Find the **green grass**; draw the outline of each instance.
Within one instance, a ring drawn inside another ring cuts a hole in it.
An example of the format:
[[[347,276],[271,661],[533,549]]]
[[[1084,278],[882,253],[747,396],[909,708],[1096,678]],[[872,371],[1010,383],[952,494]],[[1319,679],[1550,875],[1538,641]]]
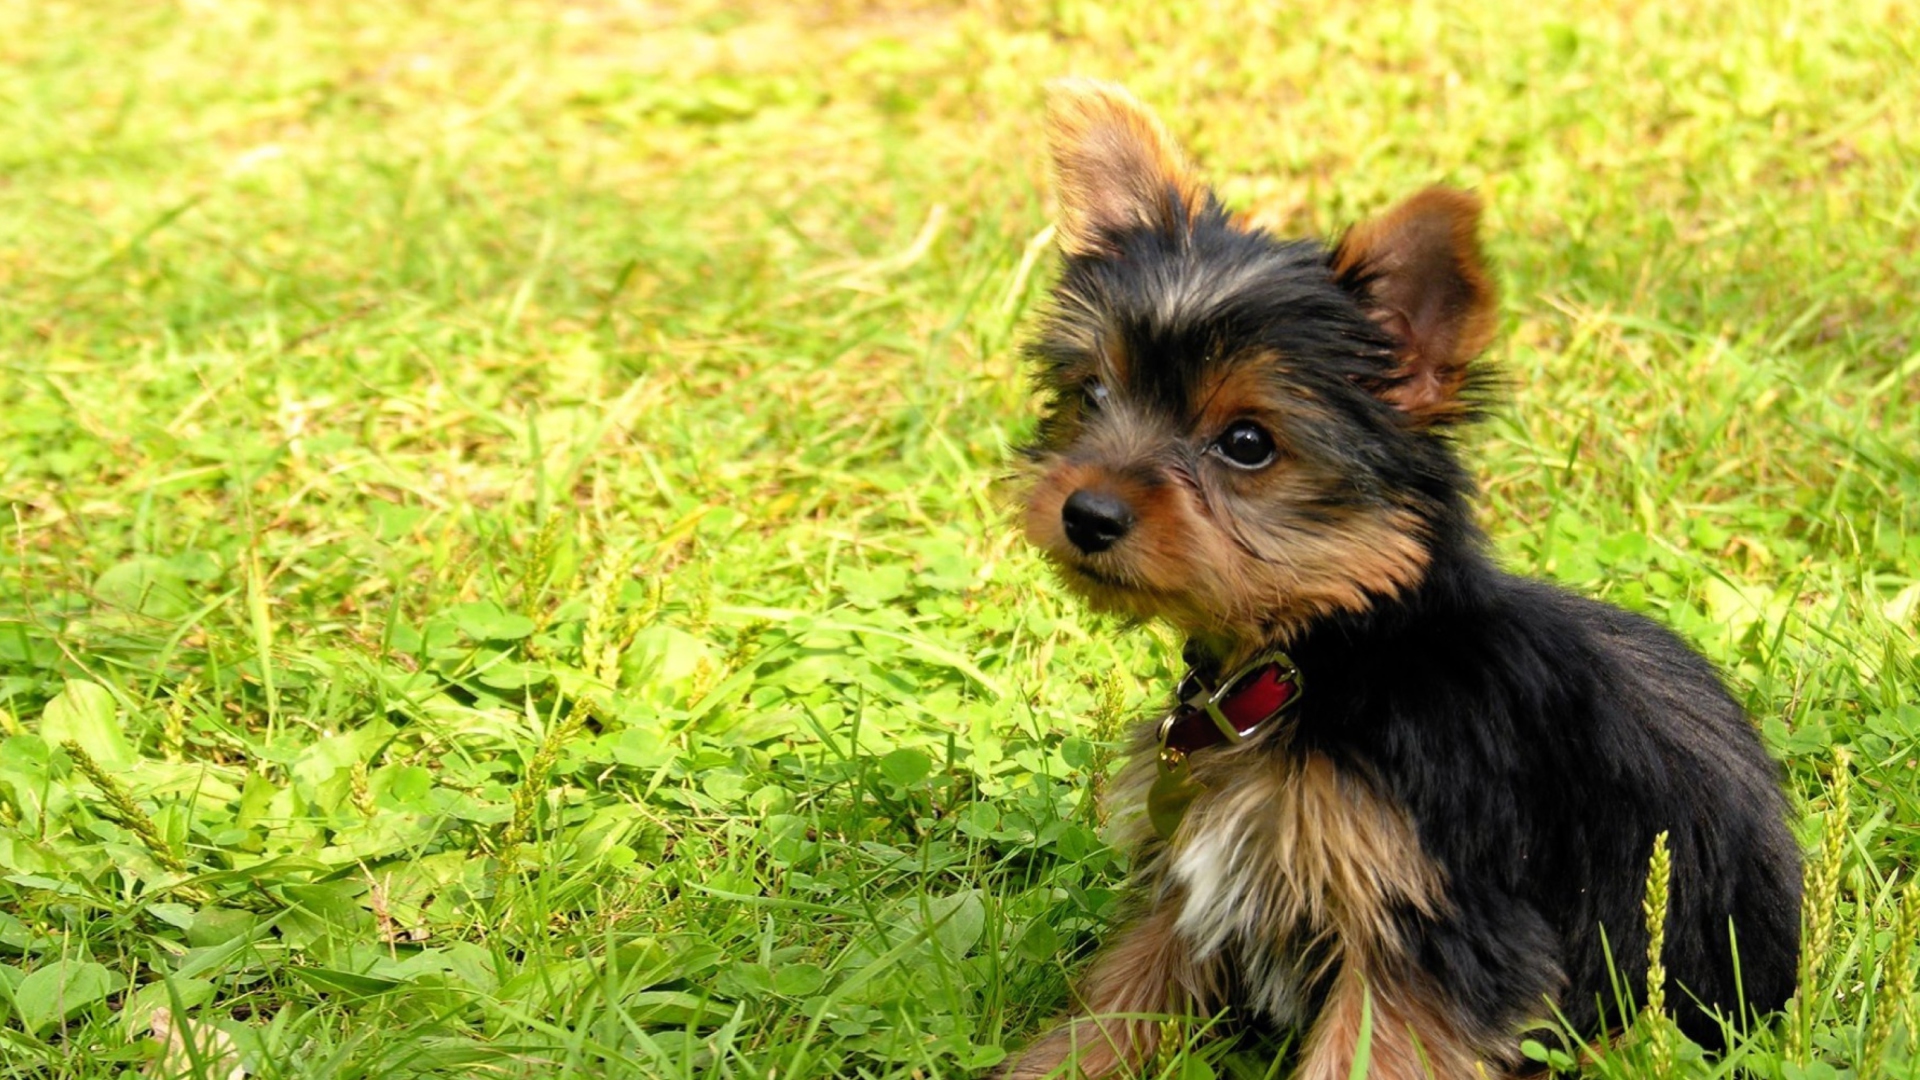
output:
[[[0,1077],[116,1077],[161,1057],[153,1010],[226,1035],[255,1076],[965,1077],[1050,1015],[1114,909],[1126,857],[1104,844],[1094,797],[1124,725],[1165,695],[1178,642],[1093,621],[1057,590],[1007,522],[1006,450],[1032,423],[1015,350],[1052,265],[1026,257],[1047,219],[1038,121],[1043,80],[1069,72],[1121,78],[1163,113],[1233,200],[1296,232],[1328,232],[1436,179],[1478,187],[1504,283],[1506,402],[1470,444],[1505,561],[1669,621],[1720,662],[1788,768],[1810,851],[1824,844],[1833,892],[1795,1031],[1767,1030],[1735,1052],[1754,1077],[1919,1076],[1911,950],[1920,912],[1897,901],[1920,854],[1920,307],[1920,21],[1899,1],[1692,0],[1628,5],[1310,3],[1242,14],[1234,4],[713,7],[608,3],[294,4],[191,0],[0,6]],[[1163,1076],[1268,1076],[1267,1060],[1190,1024]],[[1644,1077],[1661,1038],[1632,1032],[1585,1067],[1592,1077]],[[1674,1076],[1731,1075],[1679,1046]]]

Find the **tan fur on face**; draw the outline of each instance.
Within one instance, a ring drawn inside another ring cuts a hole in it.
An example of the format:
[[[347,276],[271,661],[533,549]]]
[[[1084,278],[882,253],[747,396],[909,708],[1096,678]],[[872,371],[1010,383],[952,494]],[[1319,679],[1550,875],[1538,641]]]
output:
[[[1297,404],[1276,397],[1271,390],[1270,366],[1278,359],[1261,352],[1257,352],[1216,368],[1204,382],[1195,397],[1202,408],[1194,428],[1208,436],[1216,436],[1238,419],[1283,416],[1295,409]]]
[[[1351,511],[1336,522],[1309,524],[1243,537],[1243,543],[1255,549],[1252,556],[1243,551],[1236,571],[1247,590],[1233,595],[1224,622],[1235,639],[1284,643],[1311,619],[1343,611],[1367,611],[1376,596],[1392,597],[1420,582],[1430,559],[1419,518],[1410,511],[1384,508]]]
[[[1207,567],[1224,565],[1234,554],[1219,543],[1217,534],[1191,535],[1189,524],[1199,513],[1190,490],[1169,484],[1146,487],[1133,478],[1094,466],[1060,461],[1042,475],[1029,492],[1023,522],[1027,539],[1058,567],[1067,583],[1096,609],[1144,618],[1165,617],[1177,623],[1213,622],[1200,598],[1213,592]],[[1127,537],[1109,551],[1091,555],[1080,552],[1065,535],[1061,512],[1066,499],[1083,488],[1107,492],[1125,499],[1136,514],[1136,524]]]
[[[1088,462],[1133,462],[1149,455],[1148,448],[1115,448],[1122,439],[1108,438],[1074,456],[1042,459],[1027,497],[1023,523],[1027,539],[1061,571],[1064,580],[1097,610],[1164,619],[1193,636],[1246,643],[1282,642],[1311,619],[1340,611],[1364,611],[1376,596],[1393,596],[1419,582],[1430,559],[1416,515],[1386,507],[1351,510],[1335,520],[1248,526],[1212,514],[1189,479],[1168,474],[1160,484],[1145,486],[1121,469]],[[1060,515],[1065,499],[1085,487],[1126,497],[1138,518],[1134,529],[1110,550],[1089,556],[1067,540]],[[1274,506],[1305,503],[1315,495],[1314,481],[1281,461],[1260,478],[1234,478],[1238,483],[1262,485],[1258,500]]]
[[[1049,86],[1047,128],[1061,210],[1058,235],[1061,249],[1071,255],[1093,254],[1110,248],[1107,236],[1134,227],[1168,227],[1186,223],[1204,202],[1205,190],[1186,158],[1159,120],[1120,86],[1086,79],[1065,79]]]
[[[1236,549],[1239,602],[1223,621],[1232,632],[1264,621],[1270,625],[1260,638],[1285,638],[1292,626],[1335,611],[1363,611],[1372,596],[1392,596],[1420,581],[1428,560],[1417,517],[1408,512],[1389,508],[1354,509],[1332,522],[1291,522],[1250,522],[1243,531],[1232,518],[1218,525],[1212,517],[1183,523],[1196,530],[1223,531],[1221,542]],[[1197,395],[1202,409],[1195,427],[1202,438],[1213,438],[1242,418],[1261,423],[1277,440],[1279,457],[1272,466],[1246,473],[1216,470],[1219,485],[1232,491],[1219,499],[1252,502],[1264,507],[1310,506],[1330,478],[1314,476],[1291,457],[1286,434],[1307,420],[1315,407],[1310,400],[1277,392],[1270,373],[1280,358],[1258,354],[1242,357],[1219,370]]]

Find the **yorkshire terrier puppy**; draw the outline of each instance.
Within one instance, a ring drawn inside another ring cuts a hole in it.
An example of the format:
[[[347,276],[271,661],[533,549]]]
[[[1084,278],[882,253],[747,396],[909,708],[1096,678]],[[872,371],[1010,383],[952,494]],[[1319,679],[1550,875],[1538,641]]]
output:
[[[1480,203],[1466,192],[1429,188],[1328,246],[1267,235],[1223,207],[1154,118],[1119,87],[1076,80],[1055,87],[1048,116],[1065,269],[1032,350],[1045,400],[1023,513],[1026,537],[1095,610],[1167,622],[1186,635],[1189,671],[1169,712],[1146,730],[1117,811],[1135,821],[1134,911],[1075,990],[1071,1014],[1003,1069],[1004,1077],[1131,1075],[1154,1054],[1165,1014],[1220,1012],[1265,1030],[1297,1032],[1295,1078],[1347,1080],[1364,1014],[1371,1017],[1368,1076],[1380,1080],[1522,1075],[1521,1034],[1557,1018],[1596,1035],[1622,1025],[1615,980],[1644,1002],[1648,937],[1640,905],[1656,834],[1667,833],[1672,869],[1664,958],[1676,1020],[1702,1043],[1783,1004],[1795,986],[1801,876],[1777,769],[1709,663],[1655,622],[1498,569],[1474,520],[1451,432],[1476,415],[1477,359],[1496,329],[1495,293],[1477,238]]]

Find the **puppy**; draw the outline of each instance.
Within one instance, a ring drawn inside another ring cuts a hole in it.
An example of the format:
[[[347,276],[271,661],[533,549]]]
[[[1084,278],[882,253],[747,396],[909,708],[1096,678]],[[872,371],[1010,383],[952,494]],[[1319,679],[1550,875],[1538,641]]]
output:
[[[1739,1023],[1782,1006],[1795,987],[1800,871],[1776,768],[1709,663],[1655,622],[1498,569],[1476,524],[1452,436],[1478,412],[1479,356],[1496,331],[1495,291],[1477,237],[1480,202],[1462,191],[1429,188],[1330,245],[1272,237],[1224,208],[1151,115],[1119,87],[1077,80],[1056,87],[1048,115],[1064,269],[1032,348],[1045,414],[1027,460],[1024,532],[1066,585],[1096,610],[1169,623],[1186,636],[1189,670],[1168,713],[1147,727],[1117,799],[1134,822],[1133,911],[1078,986],[1071,1014],[1002,1070],[1005,1077],[1130,1075],[1155,1052],[1162,1016],[1193,1011],[1299,1033],[1294,1077],[1347,1080],[1367,1016],[1369,1076],[1382,1080],[1520,1075],[1522,1032],[1558,1017],[1591,1034],[1621,1026],[1615,979],[1644,1002],[1647,939],[1640,903],[1656,834],[1668,833],[1673,867],[1664,959],[1677,1021],[1697,1041],[1718,1041],[1717,1012]]]

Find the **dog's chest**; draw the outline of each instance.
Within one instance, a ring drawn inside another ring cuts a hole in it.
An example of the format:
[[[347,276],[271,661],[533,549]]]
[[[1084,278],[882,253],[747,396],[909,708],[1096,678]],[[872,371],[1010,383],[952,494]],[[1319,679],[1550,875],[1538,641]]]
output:
[[[1431,910],[1439,902],[1440,874],[1419,844],[1406,815],[1320,754],[1275,754],[1239,763],[1211,779],[1169,845],[1161,902],[1179,905],[1175,928],[1199,961],[1227,965],[1228,980],[1246,1002],[1278,1023],[1298,1022],[1309,989],[1333,962],[1371,965],[1387,953],[1402,948],[1406,914]]]

